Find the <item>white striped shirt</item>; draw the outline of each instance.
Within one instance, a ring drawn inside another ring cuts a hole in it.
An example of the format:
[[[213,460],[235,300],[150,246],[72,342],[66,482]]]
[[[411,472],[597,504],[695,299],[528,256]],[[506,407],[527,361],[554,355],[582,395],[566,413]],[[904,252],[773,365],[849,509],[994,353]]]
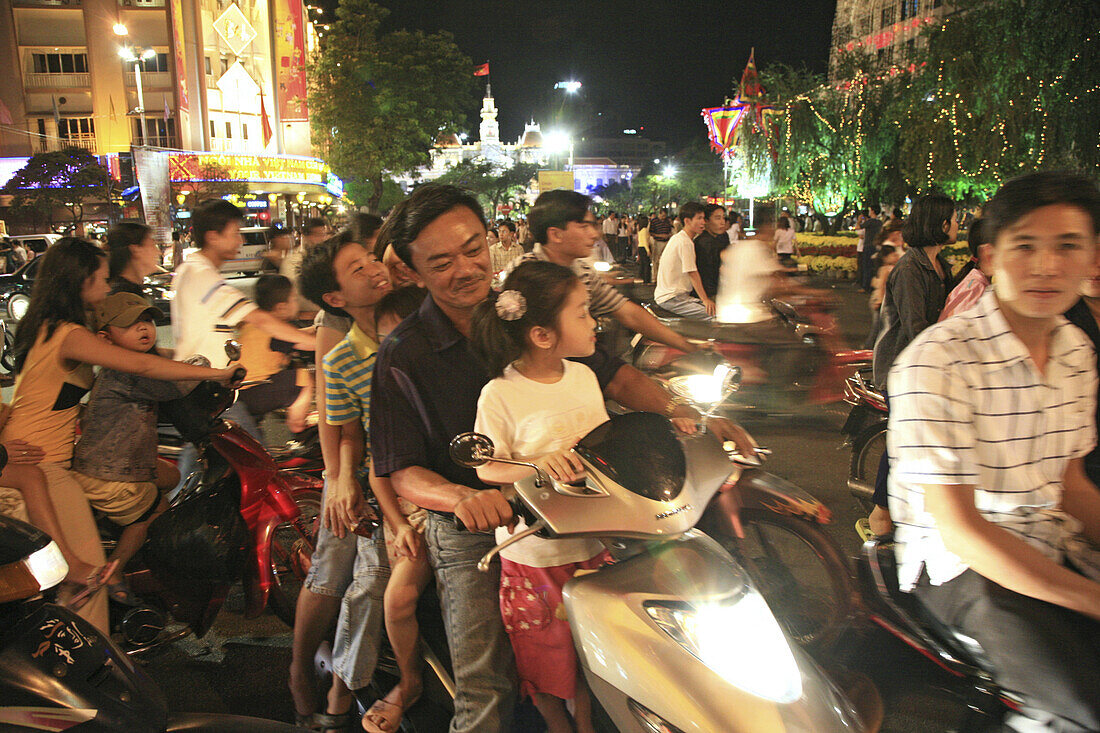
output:
[[[597,318],[612,314],[627,302],[627,298],[603,279],[599,272],[594,269],[590,258],[574,259],[571,268],[587,289],[589,300],[589,311],[593,317]],[[541,244],[536,243],[532,251],[513,260],[507,268],[508,274],[521,263],[531,261],[549,261],[549,256]]]
[[[1045,374],[1039,372],[1023,343],[1011,332],[993,292],[987,292],[973,308],[927,328],[899,356],[889,374],[890,417],[887,442],[890,456],[889,503],[893,519],[901,589],[911,590],[925,567],[931,582],[937,586],[961,574],[968,567],[945,547],[934,520],[924,507],[923,485],[974,485],[975,505],[985,519],[1017,535],[1055,561],[1062,561],[1069,535],[1079,530],[1079,523],[1061,511],[1062,481],[1069,460],[1086,455],[1096,443],[1095,413],[1097,376],[1092,345],[1080,330],[1061,317],[1051,336]]]
[[[224,350],[225,341],[235,337],[235,327],[249,314],[257,308],[256,304],[237,289],[227,283],[217,267],[200,252],[191,253],[174,273],[172,284],[173,297],[170,306],[175,353],[174,359],[183,360],[195,355],[205,356],[215,368],[227,366],[229,362]]]

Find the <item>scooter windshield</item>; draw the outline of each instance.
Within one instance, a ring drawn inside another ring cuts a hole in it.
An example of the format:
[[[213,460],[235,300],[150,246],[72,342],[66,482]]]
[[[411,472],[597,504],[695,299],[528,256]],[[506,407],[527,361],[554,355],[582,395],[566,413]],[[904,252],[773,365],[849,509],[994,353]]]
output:
[[[683,488],[686,475],[686,462],[683,450],[668,419],[654,413],[637,412],[614,416],[580,440],[575,449],[578,454],[626,490],[651,500],[666,501],[675,499]]]

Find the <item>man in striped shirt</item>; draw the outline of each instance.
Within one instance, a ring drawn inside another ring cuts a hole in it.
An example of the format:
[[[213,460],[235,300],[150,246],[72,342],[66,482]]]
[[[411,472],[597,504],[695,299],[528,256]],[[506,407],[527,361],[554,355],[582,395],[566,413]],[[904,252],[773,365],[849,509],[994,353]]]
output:
[[[1082,459],[1096,443],[1095,411],[1097,379],[1093,349],[1084,334],[1060,315],[1075,301],[1081,279],[1095,269],[1100,208],[1100,190],[1086,178],[1065,174],[1036,173],[1007,182],[984,209],[992,245],[993,288],[971,309],[926,329],[898,357],[889,375],[890,510],[895,521],[900,588],[912,592],[940,622],[980,643],[998,684],[1021,695],[1026,704],[1010,725],[1019,730],[1100,731],[1100,581],[1087,578],[1089,545],[1100,543],[1100,491],[1085,476]]]
[[[668,345],[685,352],[696,351],[698,347],[660,322],[647,311],[628,299],[605,281],[593,267],[589,259],[598,236],[590,198],[574,191],[554,190],[540,195],[529,213],[528,218],[536,243],[532,251],[513,261],[507,272],[522,262],[534,260],[550,261],[572,269],[588,290],[589,311],[594,318],[611,316],[628,328],[652,340]]]

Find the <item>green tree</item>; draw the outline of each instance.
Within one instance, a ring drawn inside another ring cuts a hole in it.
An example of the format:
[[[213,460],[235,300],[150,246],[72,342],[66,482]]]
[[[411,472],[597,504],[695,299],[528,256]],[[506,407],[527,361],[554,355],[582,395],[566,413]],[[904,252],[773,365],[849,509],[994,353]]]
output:
[[[387,175],[400,175],[428,162],[430,149],[441,132],[457,129],[465,111],[473,104],[472,62],[458,50],[450,34],[397,31],[382,33],[380,27],[389,12],[367,0],[340,0],[333,26],[325,33],[310,64],[308,101],[314,142],[335,173],[347,182],[371,183],[371,194],[365,203],[371,211],[377,211]]]
[[[538,164],[518,163],[502,169],[487,161],[472,161],[464,160],[452,167],[436,180],[441,183],[446,183],[462,187],[476,193],[492,218],[500,204],[514,202],[516,194],[528,189],[539,168]]]
[[[955,198],[984,200],[1007,178],[1044,167],[1068,167],[1100,177],[1100,117],[1097,113],[1100,94],[1100,3],[1053,0],[956,0],[957,12],[928,31],[924,72],[912,76],[893,114],[898,123],[899,153],[908,180],[920,190],[939,187]]]
[[[90,152],[77,146],[56,151],[40,153],[30,158],[25,166],[16,172],[4,187],[3,192],[13,196],[12,215],[37,223],[44,220],[48,226],[53,226],[55,210],[60,209],[66,210],[74,228],[81,222],[85,205],[91,202],[106,203],[112,208],[114,182],[109,173]]]

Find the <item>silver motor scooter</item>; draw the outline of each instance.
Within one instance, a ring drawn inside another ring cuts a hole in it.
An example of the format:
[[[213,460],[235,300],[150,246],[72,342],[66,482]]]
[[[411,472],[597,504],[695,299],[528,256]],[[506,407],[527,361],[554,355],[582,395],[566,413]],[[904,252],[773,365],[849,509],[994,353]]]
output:
[[[484,556],[478,568],[486,570],[495,553],[528,536],[598,538],[614,560],[593,572],[573,578],[564,587],[565,608],[588,685],[619,731],[634,733],[760,733],[770,731],[866,731],[854,707],[801,650],[791,644],[746,573],[718,543],[694,528],[717,489],[726,481],[736,481],[739,472],[712,433],[678,438],[667,418],[651,413],[617,415],[584,437],[575,448],[587,472],[583,484],[557,483],[531,463],[494,458],[492,441],[476,432],[459,435],[451,442],[451,457],[469,468],[491,461],[531,466],[535,473],[515,485],[516,506],[529,525]]]

